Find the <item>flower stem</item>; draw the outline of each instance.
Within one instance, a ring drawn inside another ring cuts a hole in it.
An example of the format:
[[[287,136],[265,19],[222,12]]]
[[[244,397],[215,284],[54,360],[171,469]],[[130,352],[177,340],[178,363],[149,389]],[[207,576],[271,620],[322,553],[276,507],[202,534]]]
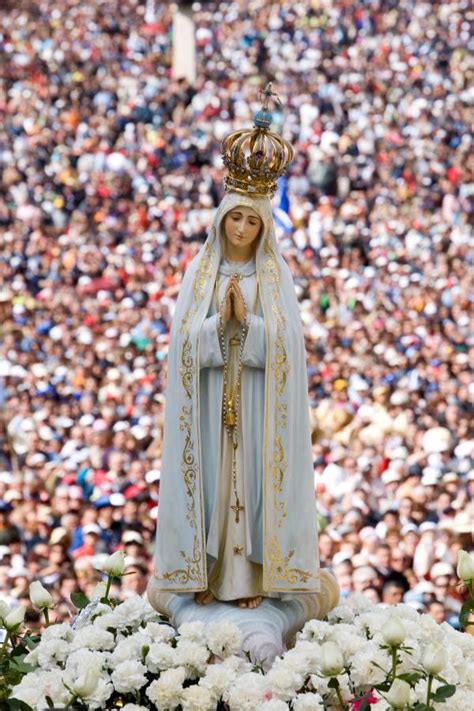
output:
[[[340,706],[344,711],[348,708],[344,701],[344,700],[341,693],[339,683],[338,684],[335,690],[337,695]]]
[[[4,654],[7,648],[8,643],[10,639],[10,632],[7,631],[6,634],[5,638],[2,645],[0,649],[0,656],[1,658]]]
[[[427,692],[426,701],[426,705],[430,707],[431,694],[433,678],[433,674],[429,674],[428,677]]]
[[[397,665],[397,661],[398,645],[397,645],[391,648],[392,667],[391,672],[391,679],[395,679],[396,675]]]
[[[106,588],[105,595],[104,597],[108,600],[109,595],[113,577],[109,574],[108,576]]]
[[[48,608],[44,608],[43,611],[45,619],[45,627],[47,627],[50,625],[49,614]]]

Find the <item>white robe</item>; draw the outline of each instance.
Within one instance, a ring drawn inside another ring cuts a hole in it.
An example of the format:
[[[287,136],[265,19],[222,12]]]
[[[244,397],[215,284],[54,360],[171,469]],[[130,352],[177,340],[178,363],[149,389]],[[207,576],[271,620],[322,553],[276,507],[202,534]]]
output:
[[[270,200],[228,192],[218,209],[206,243],[188,267],[181,287],[171,330],[160,495],[154,577],[156,589],[175,593],[208,590],[208,578],[216,560],[227,565],[230,559],[225,553],[219,558],[219,544],[236,532],[225,530],[229,503],[225,488],[216,486],[230,459],[225,452],[222,428],[222,361],[213,302],[216,278],[225,265],[222,260],[224,235],[221,227],[226,214],[237,205],[252,207],[262,219],[263,228],[256,251],[256,272],[259,283],[259,306],[252,318],[245,342],[241,400],[239,483],[243,491],[245,552],[244,560],[263,567],[262,589],[267,595],[318,591],[320,586],[316,519],[304,344],[301,320],[290,271],[281,256],[276,242]],[[253,305],[254,280],[246,277],[240,284],[250,309]],[[220,299],[231,271],[219,277]],[[241,588],[232,590],[232,600],[243,596]]]
[[[219,600],[230,600],[263,594],[262,581],[262,454],[266,349],[264,320],[259,301],[253,314],[257,287],[255,259],[243,264],[223,260],[219,269],[218,304],[223,299],[231,273],[243,274],[239,285],[251,318],[242,354],[243,365],[239,415],[237,425],[237,493],[244,510],[239,513],[239,523],[230,507],[235,501],[232,480],[232,445],[225,428],[220,426],[222,417],[223,360],[217,330],[216,304],[214,299],[201,331],[200,366],[201,441],[203,445],[203,472],[204,494],[207,528],[207,552],[209,556],[209,588]],[[234,384],[238,365],[239,345],[230,345],[231,338],[241,337],[241,327],[233,318],[227,325],[225,331],[226,350],[228,354],[230,381]],[[236,554],[234,548],[242,551]]]

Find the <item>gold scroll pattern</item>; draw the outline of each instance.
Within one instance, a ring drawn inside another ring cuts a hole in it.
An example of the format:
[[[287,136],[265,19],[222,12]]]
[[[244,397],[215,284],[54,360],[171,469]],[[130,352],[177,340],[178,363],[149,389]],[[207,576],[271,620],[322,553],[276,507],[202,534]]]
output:
[[[272,486],[273,526],[281,528],[287,516],[287,508],[285,503],[282,499],[284,478],[287,467],[287,459],[281,435],[287,424],[287,405],[283,400],[289,369],[288,357],[283,334],[283,330],[286,318],[281,309],[279,300],[280,278],[278,264],[270,240],[266,239],[264,246],[263,273],[269,287],[271,302],[271,307],[276,323],[275,360],[271,367],[274,378],[276,396],[273,441],[273,452],[271,462]],[[305,584],[310,578],[314,577],[310,572],[290,566],[290,562],[296,551],[290,550],[287,555],[283,555],[278,537],[272,530],[266,538],[264,555],[267,566],[265,581],[265,588],[269,590],[285,589],[277,586],[279,581],[284,581],[294,589],[297,584]]]
[[[184,317],[179,332],[184,336],[181,354],[181,362],[179,370],[183,388],[190,404],[182,406],[180,417],[180,430],[185,432],[184,445],[181,457],[181,467],[187,500],[187,512],[186,517],[192,529],[194,529],[192,554],[180,549],[180,555],[185,563],[185,567],[163,573],[163,579],[181,586],[187,586],[191,583],[202,589],[206,586],[205,563],[205,553],[203,545],[203,534],[198,529],[198,524],[196,508],[196,485],[199,475],[199,466],[195,453],[195,445],[192,435],[193,395],[196,370],[192,352],[192,343],[190,337],[190,324],[197,313],[205,292],[207,281],[212,274],[213,264],[212,248],[208,243],[200,260],[193,282],[193,302]]]

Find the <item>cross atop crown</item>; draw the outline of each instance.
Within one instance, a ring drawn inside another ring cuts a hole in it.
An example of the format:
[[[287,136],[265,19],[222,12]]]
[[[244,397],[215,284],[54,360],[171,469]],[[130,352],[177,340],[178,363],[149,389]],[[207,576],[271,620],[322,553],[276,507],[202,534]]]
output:
[[[278,106],[282,105],[280,99],[277,93],[272,91],[272,82],[269,82],[266,86],[260,93],[264,97],[262,100],[263,102],[262,111],[268,112],[270,99],[271,101],[273,96],[273,102]]]

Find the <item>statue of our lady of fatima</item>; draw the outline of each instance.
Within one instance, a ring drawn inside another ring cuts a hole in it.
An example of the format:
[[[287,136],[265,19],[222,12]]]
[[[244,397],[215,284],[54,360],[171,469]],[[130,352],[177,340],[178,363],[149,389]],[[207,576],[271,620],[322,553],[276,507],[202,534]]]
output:
[[[195,594],[196,602],[231,601],[241,607],[256,608],[264,597],[280,598],[319,591],[320,578],[304,340],[299,310],[291,275],[277,245],[270,201],[278,178],[283,175],[294,154],[288,142],[270,130],[269,102],[273,96],[271,85],[264,92],[263,107],[255,116],[253,129],[236,130],[223,140],[221,150],[228,173],[225,182],[226,194],[218,208],[206,241],[187,269],[180,289],[171,330],[155,566],[153,585],[155,591]]]

